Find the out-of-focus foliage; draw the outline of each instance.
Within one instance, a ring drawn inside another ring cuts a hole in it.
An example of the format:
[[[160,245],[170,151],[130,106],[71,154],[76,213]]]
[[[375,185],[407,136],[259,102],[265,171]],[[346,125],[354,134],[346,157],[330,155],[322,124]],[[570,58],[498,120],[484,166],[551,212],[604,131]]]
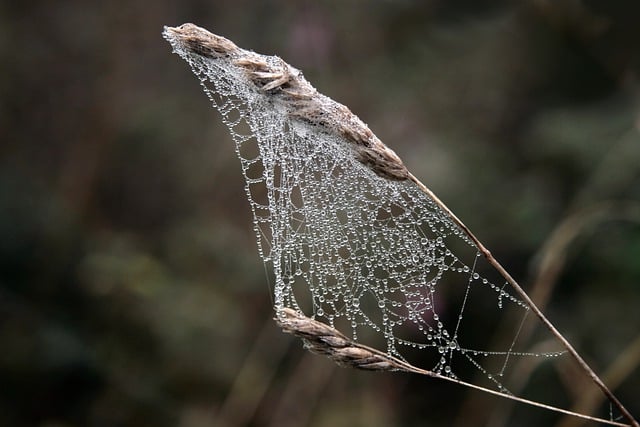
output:
[[[490,398],[479,405],[463,388],[405,375],[364,373],[334,368],[329,361],[305,354],[273,325],[268,277],[259,261],[241,176],[231,140],[191,74],[160,36],[162,26],[193,22],[258,52],[277,54],[299,68],[320,91],[349,106],[456,212],[525,286],[535,278],[539,251],[561,221],[612,201],[626,205],[576,233],[545,310],[598,372],[605,372],[640,332],[640,228],[636,203],[640,203],[640,46],[639,5],[629,1],[530,0],[517,4],[500,1],[260,1],[65,1],[4,2],[0,11],[0,426],[204,426],[219,425],[292,426],[485,425],[506,403]],[[640,378],[637,361],[615,392],[638,417]],[[518,406],[508,425],[547,425],[557,419],[554,414]]]

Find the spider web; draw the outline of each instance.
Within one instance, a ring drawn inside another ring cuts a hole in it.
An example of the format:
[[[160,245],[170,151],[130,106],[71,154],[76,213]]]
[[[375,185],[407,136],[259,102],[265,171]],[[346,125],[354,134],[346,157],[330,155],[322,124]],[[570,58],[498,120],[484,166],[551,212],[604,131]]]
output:
[[[270,67],[282,67],[283,60],[242,50],[215,58],[195,53],[165,34],[177,53],[188,63],[229,129],[240,161],[260,255],[274,275],[274,305],[276,309],[291,308],[330,325],[358,341],[369,343],[402,360],[417,360],[434,372],[457,379],[460,371],[468,375],[479,372],[498,390],[509,394],[501,379],[514,358],[523,356],[552,357],[562,352],[533,352],[519,347],[518,334],[524,323],[530,320],[528,306],[511,293],[504,280],[491,269],[478,248],[444,211],[412,181],[391,179],[378,173],[355,156],[353,148],[344,137],[321,126],[298,120],[266,90],[258,88],[234,62],[242,54],[257,57]],[[485,348],[496,329],[506,326],[500,319],[506,308],[516,314],[509,337],[498,351]],[[333,101],[318,94],[326,103]]]

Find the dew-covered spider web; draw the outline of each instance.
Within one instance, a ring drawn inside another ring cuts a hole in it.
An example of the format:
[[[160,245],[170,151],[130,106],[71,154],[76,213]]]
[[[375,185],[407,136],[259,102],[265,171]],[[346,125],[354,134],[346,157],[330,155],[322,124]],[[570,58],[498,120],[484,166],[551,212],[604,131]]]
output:
[[[562,354],[560,345],[546,345],[549,334],[545,330],[524,342],[519,341],[520,331],[536,318],[501,276],[487,262],[480,249],[442,207],[412,180],[376,170],[383,163],[376,158],[365,162],[350,133],[332,122],[343,107],[305,86],[300,90],[297,80],[307,84],[299,72],[276,57],[263,56],[231,46],[183,45],[165,33],[176,52],[189,63],[230,131],[240,161],[260,255],[273,275],[275,309],[289,308],[334,327],[353,340],[370,345],[394,357],[451,378],[483,378],[484,384],[508,394],[510,386],[503,380],[517,360],[530,357],[542,360]],[[359,120],[348,115],[346,120]]]

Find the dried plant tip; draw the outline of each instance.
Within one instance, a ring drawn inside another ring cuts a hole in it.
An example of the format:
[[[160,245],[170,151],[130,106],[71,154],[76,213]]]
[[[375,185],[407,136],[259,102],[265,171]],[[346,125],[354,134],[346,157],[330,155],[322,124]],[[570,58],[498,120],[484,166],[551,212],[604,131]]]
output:
[[[341,366],[349,367],[367,370],[386,371],[399,371],[425,374],[429,372],[415,367],[405,362],[374,349],[354,342],[335,329],[321,322],[309,318],[291,308],[280,308],[277,313],[275,319],[284,332],[303,338],[306,349],[314,353],[327,356]]]
[[[184,48],[200,55],[212,58],[216,58],[222,56],[227,55],[239,49],[233,42],[223,37],[211,33],[202,28],[190,23],[186,23],[177,27],[166,27],[164,32],[165,38],[171,38],[171,40],[179,42]]]

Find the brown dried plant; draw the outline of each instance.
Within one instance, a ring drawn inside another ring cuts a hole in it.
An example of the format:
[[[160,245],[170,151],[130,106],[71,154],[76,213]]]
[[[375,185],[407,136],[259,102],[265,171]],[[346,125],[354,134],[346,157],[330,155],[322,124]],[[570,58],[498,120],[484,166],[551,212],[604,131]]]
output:
[[[222,61],[240,71],[256,91],[275,101],[282,113],[295,123],[302,123],[346,141],[356,160],[370,169],[378,176],[388,180],[411,182],[432,200],[475,246],[478,250],[512,288],[517,295],[555,337],[583,371],[619,411],[629,424],[592,417],[521,398],[465,382],[456,378],[416,367],[391,355],[353,341],[333,327],[308,317],[297,310],[285,307],[277,307],[275,320],[283,330],[301,338],[309,351],[329,357],[340,365],[369,370],[398,371],[424,375],[449,381],[521,402],[589,420],[618,426],[629,425],[640,427],[640,425],[561,333],[551,323],[522,288],[475,236],[428,188],[409,172],[396,153],[379,140],[367,126],[346,107],[321,94],[303,77],[301,72],[280,59],[273,61],[262,55],[242,49],[226,38],[218,36],[192,24],[185,24],[178,27],[166,27],[164,35],[176,50],[201,57]]]

